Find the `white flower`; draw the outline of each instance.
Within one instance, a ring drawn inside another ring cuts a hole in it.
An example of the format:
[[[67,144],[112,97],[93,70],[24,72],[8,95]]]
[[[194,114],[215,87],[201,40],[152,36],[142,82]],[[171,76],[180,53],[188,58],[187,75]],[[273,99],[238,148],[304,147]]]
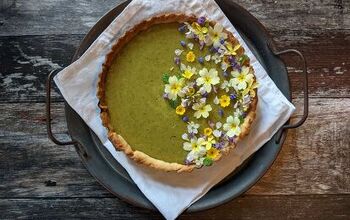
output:
[[[209,61],[211,60],[211,55],[209,54],[207,55],[206,55],[204,59],[208,62]]]
[[[206,118],[209,116],[209,112],[213,109],[212,108],[208,103],[206,106],[205,100],[207,99],[203,98],[202,98],[199,103],[195,103],[192,107],[192,109],[196,111],[194,114],[194,115],[197,119],[201,117]]]
[[[221,122],[217,122],[215,126],[216,129],[213,131],[213,135],[217,138],[221,137],[222,133],[223,132],[219,129],[222,127],[222,123]]]
[[[182,139],[188,141],[189,141],[189,138],[187,133],[185,133],[182,135]]]
[[[235,90],[239,90],[246,89],[248,84],[253,78],[253,73],[252,75],[251,70],[249,67],[243,66],[241,72],[236,71],[236,70],[231,72],[231,74],[233,77],[230,81],[231,86],[235,88]]]
[[[204,143],[205,145],[205,141],[204,138],[198,138],[197,140],[197,137],[193,137],[190,141],[191,142],[184,142],[183,145],[183,149],[187,151],[193,151],[195,153],[200,153],[203,151],[203,147],[205,151]]]
[[[220,78],[218,76],[218,72],[217,70],[213,68],[208,71],[208,69],[206,67],[199,71],[200,78],[199,76],[196,81],[196,82],[198,86],[204,85],[203,86],[208,93],[211,92],[212,86],[217,84],[220,82]]]
[[[206,150],[209,150],[216,142],[216,141],[213,136],[209,136],[205,142],[204,143]]]
[[[229,137],[239,136],[238,135],[240,134],[241,130],[239,126],[240,122],[239,118],[237,117],[229,116],[228,118],[227,116],[226,122],[223,126],[223,129],[228,132],[225,134]]]
[[[198,168],[203,166],[203,163],[205,158],[200,158],[195,160],[196,167],[198,167]]]
[[[221,64],[221,68],[224,72],[225,71],[227,70],[229,66],[226,62],[222,62]]]
[[[219,99],[216,95],[213,101],[214,104],[218,105],[219,103]]]
[[[226,92],[229,92],[230,87],[230,83],[226,80],[224,80],[224,81],[220,86],[220,88]]]
[[[165,92],[168,96],[168,98],[172,100],[176,100],[176,99],[184,84],[185,80],[184,78],[179,79],[175,76],[171,76],[170,78],[169,76],[169,84],[166,84],[165,87]]]
[[[180,65],[180,70],[183,72],[182,75],[184,77],[187,79],[190,79],[192,76],[197,74],[196,69],[195,67],[187,66],[182,63]]]
[[[209,27],[208,33],[209,37],[207,40],[206,44],[210,45],[213,44],[213,46],[217,48],[220,47],[221,43],[220,42],[221,39],[225,39],[227,38],[227,34],[223,32],[223,26],[221,24],[217,23],[216,23],[214,27],[215,28]]]
[[[222,59],[219,55],[215,54],[212,56],[212,60],[214,60],[215,64],[217,64],[221,62],[222,60]]]
[[[183,52],[185,50],[177,49],[175,51],[175,55],[178,56],[180,56]]]
[[[194,44],[192,43],[188,43],[187,45],[190,50],[192,50],[194,46]]]
[[[196,134],[198,133],[198,129],[200,126],[200,125],[195,123],[192,121],[188,123],[187,127],[188,133],[192,134]]]

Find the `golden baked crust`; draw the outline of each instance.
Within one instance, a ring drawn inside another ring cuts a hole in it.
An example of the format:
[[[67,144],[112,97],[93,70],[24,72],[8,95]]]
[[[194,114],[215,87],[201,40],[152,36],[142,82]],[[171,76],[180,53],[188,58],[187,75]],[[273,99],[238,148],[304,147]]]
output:
[[[117,134],[110,122],[108,106],[107,106],[105,98],[105,85],[106,77],[115,57],[123,47],[139,33],[156,24],[176,22],[180,23],[187,22],[192,22],[198,19],[194,16],[190,16],[182,14],[167,14],[163,15],[160,15],[144,21],[140,23],[125,33],[112,47],[111,51],[106,56],[105,63],[103,64],[102,71],[99,75],[97,94],[99,101],[99,107],[101,111],[100,115],[102,120],[103,125],[108,129],[108,137],[116,149],[122,151],[132,159],[139,163],[156,169],[165,171],[188,172],[192,171],[195,167],[195,165],[188,165],[176,163],[171,163],[156,159],[142,152],[133,149],[121,135]],[[255,114],[258,99],[256,95],[250,104],[248,112],[241,127],[241,132],[237,140],[240,140],[244,137],[249,134],[250,128],[256,114]],[[226,30],[224,30],[228,35],[228,41],[233,44],[237,41],[232,34]],[[229,151],[229,150],[234,148],[236,144],[232,144],[223,151],[226,155]],[[244,54],[244,49],[241,47],[238,52],[240,54]],[[215,24],[215,22],[210,22],[211,26]],[[220,159],[220,157],[216,159],[216,161]]]

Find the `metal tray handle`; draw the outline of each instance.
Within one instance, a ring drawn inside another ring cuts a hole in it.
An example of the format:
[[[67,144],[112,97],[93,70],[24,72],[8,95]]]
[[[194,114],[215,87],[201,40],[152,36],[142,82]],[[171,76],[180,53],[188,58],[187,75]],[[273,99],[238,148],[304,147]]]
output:
[[[302,62],[303,74],[304,78],[303,79],[304,101],[304,105],[303,114],[302,118],[297,122],[293,124],[287,124],[283,126],[282,127],[276,137],[276,143],[279,143],[283,134],[285,130],[290,129],[296,128],[300,126],[304,123],[308,116],[308,108],[309,110],[308,101],[308,77],[306,60],[305,59],[301,52],[295,49],[286,49],[288,50],[278,51],[279,52],[273,51],[273,52],[276,56],[280,56],[281,55],[290,53],[295,54],[299,56]]]
[[[51,87],[52,83],[51,82],[53,78],[61,69],[54,69],[56,70],[52,70],[48,76],[46,83],[46,124],[48,137],[56,144],[59,145],[68,145],[77,144],[77,142],[72,140],[73,141],[69,141],[63,142],[56,139],[54,135],[53,135],[51,123]]]

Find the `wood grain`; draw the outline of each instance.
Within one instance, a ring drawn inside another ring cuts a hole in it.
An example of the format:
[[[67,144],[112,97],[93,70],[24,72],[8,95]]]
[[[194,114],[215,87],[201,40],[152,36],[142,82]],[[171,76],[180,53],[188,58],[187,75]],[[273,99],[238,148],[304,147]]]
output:
[[[184,213],[178,219],[221,219],[281,219],[281,215],[285,219],[347,219],[350,214],[350,195],[344,195],[338,196],[334,195],[316,195],[312,196],[247,196],[241,197],[236,200],[216,208],[207,211],[194,213]],[[8,219],[21,218],[56,219],[79,218],[118,219],[163,219],[159,213],[138,208],[132,206],[124,203],[118,199],[114,198],[85,198],[41,199],[30,199],[0,199],[0,210],[7,210],[2,213],[2,218]]]
[[[62,34],[85,34],[102,15],[123,0],[104,0],[102,5],[99,1],[87,1],[80,0],[76,1],[62,0],[58,1],[48,0],[42,0],[39,5],[35,0],[17,0],[15,6],[0,14],[0,21],[2,22],[0,36],[33,35]],[[350,16],[349,12],[350,2],[345,0],[302,0],[296,1],[282,0],[276,1],[268,0],[237,0],[236,2],[244,7],[256,17],[270,30],[312,30],[317,29],[321,30],[330,29],[350,29]]]
[[[260,181],[246,194],[255,195],[284,195],[317,194],[350,194],[350,139],[345,137],[350,137],[350,98],[340,99],[312,98],[310,102],[310,116],[303,127],[290,131],[286,141],[278,158],[272,167]],[[7,134],[0,139],[0,184],[0,197],[4,198],[29,197],[65,197],[69,196],[82,197],[102,197],[111,195],[105,190],[92,178],[81,164],[80,159],[72,146],[57,146],[47,139],[44,122],[36,122],[34,118],[42,118],[44,114],[41,110],[43,104],[37,104],[27,104],[25,114],[12,111],[12,113],[0,112],[0,120],[4,128],[7,123],[7,130],[0,133]],[[57,103],[53,107],[56,116],[54,127],[64,132],[65,123],[62,104]],[[301,116],[302,99],[295,100],[298,111],[292,121],[298,120]],[[57,181],[57,186],[46,187],[44,183],[47,179]],[[58,135],[64,140],[68,140],[68,135]],[[9,104],[13,110],[19,104]],[[18,121],[18,123],[11,124],[5,122]]]
[[[68,66],[82,35],[54,35],[46,36],[0,37],[0,45],[2,45],[0,52],[0,103],[13,102],[43,102],[45,99],[45,84],[48,73],[55,68]],[[326,33],[321,36],[312,35],[313,43],[298,43],[297,41],[287,47],[297,48],[303,52],[308,62],[309,82],[310,97],[350,97],[350,63],[348,60],[348,54],[350,54],[350,38],[344,41],[344,32],[333,36],[333,40],[329,41],[331,34]],[[300,64],[297,58],[292,56],[284,56],[290,74],[294,98],[302,96],[302,76]],[[63,101],[57,90],[53,94],[53,101]]]

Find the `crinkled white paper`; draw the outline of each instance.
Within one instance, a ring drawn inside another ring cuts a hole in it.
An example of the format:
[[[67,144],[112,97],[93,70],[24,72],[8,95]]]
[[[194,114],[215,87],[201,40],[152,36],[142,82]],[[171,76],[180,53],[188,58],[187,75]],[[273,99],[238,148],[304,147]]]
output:
[[[82,118],[97,135],[117,161],[125,168],[133,180],[144,194],[158,209],[167,219],[174,219],[189,206],[203,196],[217,183],[229,174],[247,158],[261,147],[291,116],[295,108],[281,93],[256,58],[251,52],[237,32],[218,6],[213,0],[202,1],[198,0],[133,0],[127,7],[106,29],[80,59],[61,71],[54,79],[63,96],[69,104]],[[244,47],[254,69],[259,84],[258,95],[257,117],[248,136],[242,141],[238,145],[229,155],[225,156],[215,165],[188,173],[166,173],[138,165],[121,152],[117,152],[107,138],[106,130],[102,125],[99,115],[98,100],[96,95],[98,75],[101,71],[102,63],[113,42],[123,35],[125,31],[143,20],[155,15],[174,12],[189,14],[194,14],[198,17],[203,16],[221,23],[227,30],[231,31]]]

